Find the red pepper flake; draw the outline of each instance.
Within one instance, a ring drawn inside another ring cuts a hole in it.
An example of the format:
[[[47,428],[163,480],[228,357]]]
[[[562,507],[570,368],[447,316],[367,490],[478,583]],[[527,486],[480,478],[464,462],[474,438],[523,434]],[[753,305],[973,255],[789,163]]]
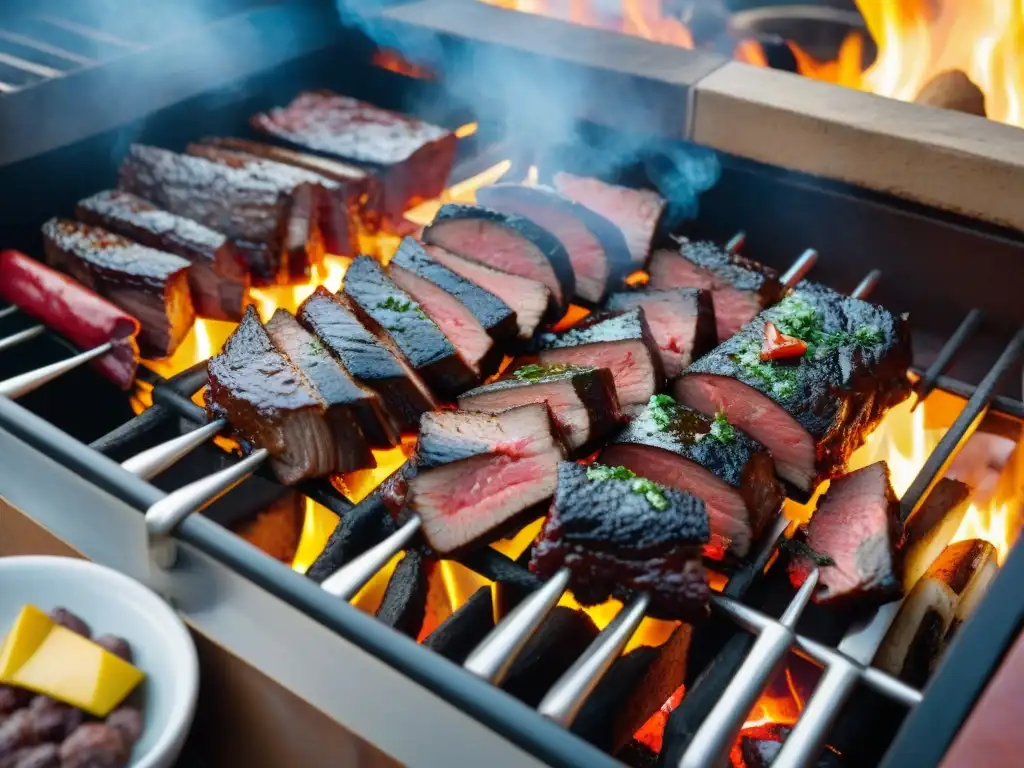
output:
[[[802,340],[782,333],[773,322],[766,322],[764,328],[764,339],[760,357],[761,361],[768,361],[801,357],[807,352],[807,344]]]

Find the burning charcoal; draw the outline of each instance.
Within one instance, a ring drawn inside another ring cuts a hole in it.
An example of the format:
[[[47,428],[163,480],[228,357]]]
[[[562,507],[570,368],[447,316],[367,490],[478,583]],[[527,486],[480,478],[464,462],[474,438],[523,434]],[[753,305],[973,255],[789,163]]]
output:
[[[323,550],[305,574],[316,583],[320,583],[349,561],[384,539],[395,530],[394,522],[387,508],[378,494],[372,494],[354,507],[340,519]]]
[[[667,202],[655,192],[612,185],[593,178],[578,177],[567,173],[557,173],[554,177],[554,186],[561,194],[607,218],[618,226],[624,234],[635,268],[641,268],[647,259],[658,222]]]
[[[445,188],[458,143],[454,134],[442,128],[344,96],[325,91],[308,91],[299,94],[288,106],[252,116],[250,123],[256,130],[304,149],[355,163],[375,176],[379,182],[369,190],[370,195],[363,207],[364,216],[373,229],[379,224],[389,231],[396,231],[403,219],[405,211],[419,202],[437,197]]]
[[[63,607],[56,607],[48,613],[52,619],[58,624],[86,638],[91,638],[91,631],[88,625],[79,617]]]
[[[450,204],[442,206],[434,220],[423,232],[424,241],[461,256],[505,272],[542,283],[551,291],[554,303],[552,318],[556,319],[563,314],[575,292],[575,281],[568,252],[557,238],[528,219],[475,206]]]
[[[141,737],[144,726],[144,718],[139,709],[131,706],[122,706],[110,713],[105,720],[106,724],[119,732],[127,744],[134,745]]]
[[[745,768],[768,768],[781,750],[782,743],[792,729],[778,724],[767,724],[746,729],[741,733],[738,749]],[[814,763],[812,768],[839,768],[842,764],[839,755],[827,747]]]
[[[139,337],[141,353],[148,357],[166,357],[175,351],[192,327],[195,317],[189,286],[190,262],[177,256],[142,246],[103,229],[64,219],[51,219],[43,225],[44,251],[49,265],[70,275],[83,285],[93,290],[139,320],[142,327]]]
[[[999,568],[995,550],[984,541],[979,544],[978,540],[972,540],[970,552],[978,559],[970,567],[970,577],[959,592],[959,599],[955,614],[943,640],[939,658],[952,641],[960,628],[971,616],[995,579],[999,572]],[[963,550],[954,550],[953,557],[964,554]]]
[[[33,696],[32,692],[19,688],[3,684],[0,684],[0,716],[9,714],[26,705]]]
[[[635,593],[646,593],[651,600],[647,613],[656,618],[692,621],[707,616],[708,589],[701,560],[701,545],[709,540],[709,522],[703,501],[689,494],[656,484],[622,468],[595,464],[587,467],[565,461],[558,466],[558,484],[553,503],[533,551],[530,569],[544,580],[565,566],[572,572],[571,589],[581,605],[596,605],[612,596],[626,603]]]
[[[658,768],[659,764],[659,755],[641,742],[633,740],[615,754],[616,759],[631,768]]]
[[[906,523],[906,543],[904,547],[904,585],[909,587],[917,583],[942,553],[958,529],[967,511],[973,490],[963,483],[949,478],[941,478],[934,487],[925,501]]]
[[[82,711],[44,695],[36,695],[28,706],[32,716],[32,726],[37,742],[60,742],[82,723],[84,716]]]
[[[21,750],[12,757],[10,765],[14,768],[61,768],[59,749],[58,744],[42,744]],[[6,763],[0,760],[0,766],[6,768]]]
[[[408,551],[396,567],[389,581],[380,606],[376,614],[378,619],[402,633],[416,639],[423,624],[426,606],[428,583],[428,566],[421,554],[416,551]]]
[[[118,729],[102,723],[85,723],[77,728],[60,746],[61,768],[122,768],[127,764],[130,754],[130,748]]]
[[[287,491],[268,506],[265,506],[265,495],[261,497],[260,509],[245,514],[226,524],[236,535],[277,560],[289,565],[293,562],[300,541],[306,513],[306,497],[300,493]],[[233,490],[232,499],[239,492]]]
[[[486,586],[479,589],[461,606],[442,623],[424,640],[423,645],[457,664],[462,664],[471,652],[486,636],[494,627],[491,588]]]
[[[574,452],[585,453],[588,447],[606,438],[620,426],[621,415],[612,375],[608,369],[559,365],[542,366],[526,365],[512,371],[512,378],[500,380],[466,392],[458,398],[459,407],[464,410],[495,414],[513,407],[530,403],[546,403],[568,447]]]
[[[821,481],[841,475],[852,453],[890,409],[910,396],[910,386],[906,374],[911,358],[909,329],[905,319],[868,302],[847,297],[813,284],[801,283],[793,294],[760,315],[731,338],[690,366],[674,385],[677,400],[711,416],[724,408],[729,421],[770,450],[780,476],[790,483],[790,496],[805,502]],[[776,347],[765,349],[771,329],[795,339],[787,354],[803,349],[801,356],[775,359]]]
[[[747,554],[751,543],[780,511],[784,497],[771,457],[764,448],[728,422],[723,413],[711,418],[676,403],[667,394],[652,397],[648,405],[600,455],[602,463],[626,468],[653,481],[694,494],[706,504],[711,526],[710,554],[719,558],[726,549],[739,556]]]
[[[561,195],[554,190],[546,187],[511,184],[500,184],[478,189],[477,200],[480,204],[501,212],[525,217],[554,235],[567,250],[574,274],[576,297],[596,305],[603,301],[609,289],[617,287],[632,269],[632,261],[629,249],[621,229],[607,218]]]
[[[435,245],[425,244],[424,249],[435,261],[494,295],[515,312],[519,341],[531,340],[534,333],[547,316],[551,320],[548,310],[553,301],[550,290],[541,282],[499,271],[476,261],[464,258]]]
[[[833,481],[828,490],[820,499],[805,533],[806,555],[799,555],[790,563],[789,572],[793,585],[798,587],[816,566],[821,576],[813,599],[822,604],[854,602],[872,604],[888,602],[902,595],[902,562],[898,547],[902,541],[902,527],[899,521],[899,502],[892,489],[887,464],[877,462]]]
[[[608,672],[604,675],[582,707],[571,727],[572,732],[606,752],[614,753],[613,744],[613,734],[614,722],[619,710],[626,698],[636,690],[657,654],[656,648],[644,646],[635,649],[617,659]]]
[[[598,635],[598,628],[585,612],[557,606],[546,617],[513,664],[502,688],[531,707],[536,707],[551,687],[572,665]]]
[[[661,387],[664,381],[660,356],[642,309],[635,308],[622,312],[592,317],[561,334],[545,334],[540,340],[539,360],[546,365],[556,364],[609,369],[612,373],[619,402],[622,407],[646,403]]]
[[[121,637],[109,634],[104,634],[94,639],[96,643],[115,655],[130,663],[133,663],[133,654],[132,649],[128,641]]]
[[[669,379],[675,379],[691,362],[712,349],[717,342],[714,305],[710,291],[690,288],[632,291],[613,294],[606,303],[606,307],[613,311],[641,307],[653,338],[659,349],[664,371]]]
[[[236,248],[224,235],[191,220],[160,209],[139,197],[123,191],[108,190],[78,202],[75,216],[84,223],[100,227],[128,238],[144,246],[180,256],[190,261],[188,280],[196,313],[201,317],[238,322],[242,315],[244,299],[249,286],[249,275]]]

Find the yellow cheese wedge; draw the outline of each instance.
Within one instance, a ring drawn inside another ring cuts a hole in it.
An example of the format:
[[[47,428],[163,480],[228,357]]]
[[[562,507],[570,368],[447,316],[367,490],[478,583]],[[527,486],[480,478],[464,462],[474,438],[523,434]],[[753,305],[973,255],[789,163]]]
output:
[[[97,717],[105,717],[145,678],[142,671],[95,643],[59,625],[46,613],[28,604],[23,609],[0,649],[0,683],[22,687],[77,707]]]

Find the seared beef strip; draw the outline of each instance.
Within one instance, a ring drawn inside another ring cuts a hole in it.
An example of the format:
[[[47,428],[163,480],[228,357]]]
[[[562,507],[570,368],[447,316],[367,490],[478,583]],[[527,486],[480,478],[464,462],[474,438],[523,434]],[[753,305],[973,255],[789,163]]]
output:
[[[911,359],[910,338],[906,320],[878,306],[803,282],[792,296],[760,314],[756,320],[689,367],[675,385],[676,399],[709,415],[724,409],[730,421],[770,449],[780,476],[790,484],[794,497],[805,501],[821,481],[842,474],[850,456],[890,408],[908,397],[911,389],[906,374]],[[765,324],[771,321],[780,332],[806,340],[807,350],[801,357],[784,360],[760,360],[765,342]]]
[[[51,219],[43,225],[44,252],[49,265],[66,273],[139,320],[142,327],[138,338],[141,354],[145,357],[166,357],[173,353],[188,333],[194,322],[195,314],[188,283],[190,262],[177,256],[142,246],[101,228],[63,219]]]
[[[709,592],[701,559],[701,546],[709,541],[709,525],[704,503],[691,494],[653,483],[622,468],[595,464],[588,467],[564,461],[558,466],[558,482],[553,503],[533,551],[530,569],[546,580],[563,567],[571,571],[570,585],[576,599],[583,605],[597,605],[613,597],[625,602],[639,592],[651,597],[647,615],[655,618],[690,622],[707,617]]]
[[[723,341],[731,337],[765,308],[774,304],[782,298],[783,290],[776,271],[751,260],[729,253],[710,242],[684,242],[678,252],[658,250],[652,255],[649,267],[650,287],[657,289],[698,288],[712,291],[718,339]]]
[[[459,352],[434,321],[424,312],[419,303],[403,290],[388,276],[379,262],[368,256],[359,256],[349,267],[345,275],[343,292],[358,308],[362,321],[385,331],[413,367],[434,391],[446,398],[452,399],[475,383],[479,378]]]
[[[223,351],[209,360],[206,399],[207,411],[212,419],[225,418],[236,434],[256,447],[268,450],[272,467],[281,483],[291,485],[310,478],[326,476],[334,470],[338,450],[326,414],[326,403],[300,369],[275,348],[254,307],[250,306],[239,325],[225,343]]]
[[[248,272],[236,248],[224,235],[191,220],[163,210],[132,194],[117,190],[107,190],[80,201],[76,207],[76,217],[84,223],[100,227],[128,238],[144,246],[180,256],[190,261],[189,284],[196,313],[201,317],[222,320],[237,321],[241,319],[244,300],[249,286]]]
[[[599,456],[603,463],[623,466],[656,482],[691,493],[704,501],[711,521],[711,544],[709,554],[718,558],[725,549],[738,556],[746,555],[752,542],[781,510],[784,494],[776,476],[772,458],[764,448],[725,420],[722,415],[711,418],[673,402],[667,395],[658,395]]]
[[[610,296],[605,306],[610,310],[623,310],[635,307],[641,307],[653,337],[658,347],[666,376],[672,381],[693,361],[712,349],[717,342],[714,305],[710,291],[687,288],[665,290],[648,290],[617,293]]]

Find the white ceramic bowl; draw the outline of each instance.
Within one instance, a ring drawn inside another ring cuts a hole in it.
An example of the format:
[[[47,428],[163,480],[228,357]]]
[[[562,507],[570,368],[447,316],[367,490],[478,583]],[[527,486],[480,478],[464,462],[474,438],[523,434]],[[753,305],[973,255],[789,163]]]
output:
[[[122,636],[129,642],[134,653],[134,663],[147,675],[142,684],[145,729],[132,754],[131,768],[172,768],[181,751],[192,724],[198,695],[199,671],[196,649],[187,629],[179,617],[163,599],[140,583],[114,570],[88,561],[63,557],[25,556],[0,559],[0,637],[12,625],[23,605],[32,604],[46,612],[61,605],[83,619],[96,635],[111,634]]]

